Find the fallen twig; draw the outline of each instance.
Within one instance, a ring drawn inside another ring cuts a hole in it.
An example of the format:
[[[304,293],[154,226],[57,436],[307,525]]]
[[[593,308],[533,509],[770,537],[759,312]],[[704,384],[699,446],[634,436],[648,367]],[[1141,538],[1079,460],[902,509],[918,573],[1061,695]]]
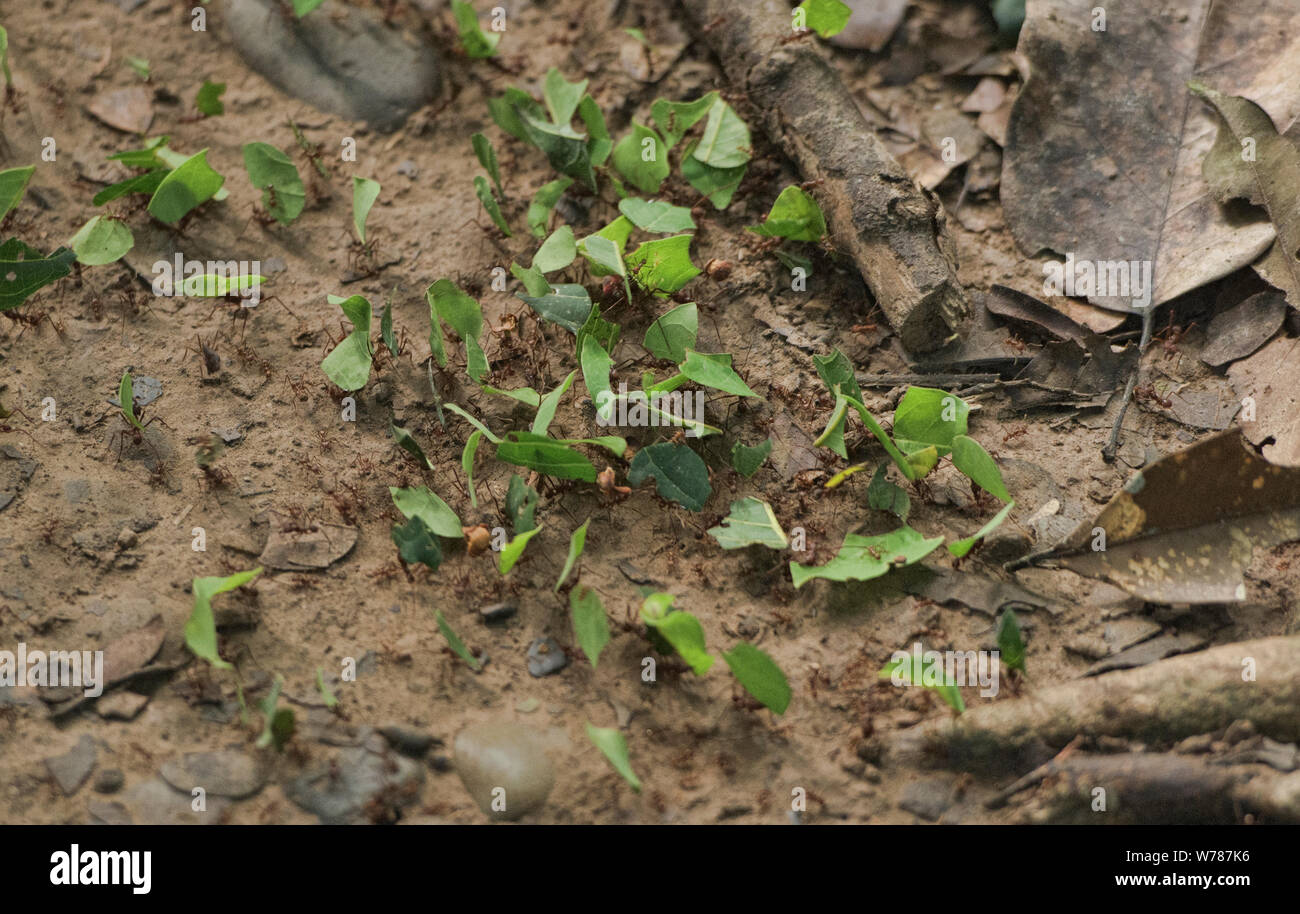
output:
[[[935,720],[879,738],[872,753],[891,764],[931,764],[971,770],[1002,770],[1041,743],[1050,748],[1064,746],[1079,735],[1127,737],[1153,743],[1170,742],[1187,736],[1221,729],[1236,720],[1249,720],[1261,734],[1289,742],[1300,737],[1300,635],[1239,642],[1171,658],[1136,669],[1115,672],[1054,686],[1016,699],[975,707],[953,720]]]
[[[951,340],[970,310],[955,273],[953,248],[939,200],[921,189],[881,144],[821,49],[809,41],[792,41],[790,7],[777,0],[682,0],[684,7],[704,33],[735,88],[745,93],[762,115],[768,137],[780,144],[808,180],[818,182],[817,194],[836,244],[851,256],[904,346],[911,351],[931,351]]]

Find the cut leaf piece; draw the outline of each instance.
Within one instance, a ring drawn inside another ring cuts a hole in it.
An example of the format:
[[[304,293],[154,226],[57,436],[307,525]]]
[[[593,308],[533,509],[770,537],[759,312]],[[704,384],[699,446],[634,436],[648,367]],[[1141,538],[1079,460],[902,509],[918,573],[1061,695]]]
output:
[[[1015,505],[1014,499],[1007,502],[997,514],[974,534],[970,537],[950,543],[947,547],[949,552],[954,556],[960,558],[968,554],[975,544],[1001,525]]]
[[[619,201],[619,211],[637,227],[645,231],[663,234],[679,233],[697,228],[689,208],[675,205],[662,201],[629,197]]]
[[[948,676],[941,658],[930,662],[911,653],[892,660],[877,674],[879,679],[893,681],[895,685],[904,686],[908,684],[932,689],[958,714],[965,712],[965,705],[959,689],[952,678]]]
[[[580,527],[576,528],[570,538],[570,543],[565,563],[553,589],[556,593],[563,585],[584,550],[587,532],[590,522],[590,517]],[[593,668],[596,660],[592,658]],[[571,606],[573,599],[571,595]]]
[[[471,144],[477,159],[491,178],[499,196],[503,199],[505,197],[501,181],[498,162],[495,151],[489,139],[479,131],[471,135]]]
[[[1004,484],[1000,472],[995,461],[979,443],[965,435],[955,435],[952,440],[952,448],[951,457],[953,466],[969,478],[974,483],[1004,502],[1011,502],[1011,497]]]
[[[739,473],[747,478],[752,478],[770,454],[773,448],[773,441],[769,438],[758,446],[750,447],[738,442],[734,444],[731,454],[732,467]]]
[[[393,525],[391,532],[391,537],[398,550],[399,556],[405,564],[423,564],[433,570],[438,568],[442,560],[442,552],[437,540],[419,516],[412,516],[405,525]]]
[[[544,318],[563,327],[576,335],[586,322],[592,310],[592,302],[586,289],[581,284],[562,284],[553,287],[551,293],[541,296],[518,296]]]
[[[507,463],[526,467],[555,478],[572,479],[595,482],[597,471],[586,456],[572,448],[548,437],[525,432],[510,432],[496,447],[496,457]]]
[[[598,728],[587,722],[585,726],[588,738],[603,754],[618,774],[623,777],[636,793],[640,793],[642,786],[641,781],[631,769],[629,755],[624,736],[615,728]]]
[[[196,578],[192,580],[193,608],[184,628],[185,642],[190,651],[216,668],[233,669],[232,665],[223,660],[218,653],[215,619],[210,602],[216,595],[236,589],[251,581],[262,571],[261,567],[224,577],[210,577]]]
[[[724,100],[718,98],[710,108],[706,125],[698,145],[691,151],[691,156],[704,164],[716,169],[732,168],[744,165],[750,160],[752,143],[747,125]]]
[[[707,651],[703,629],[696,617],[690,613],[670,608],[673,601],[671,594],[657,593],[649,596],[644,600],[640,612],[641,619],[653,633],[659,637],[689,665],[696,676],[704,676],[711,668],[716,659]]]
[[[745,175],[749,165],[745,164],[730,168],[717,168],[706,164],[692,155],[698,143],[694,142],[689,145],[681,163],[682,175],[694,189],[706,196],[716,209],[726,209]]]
[[[660,316],[647,330],[644,339],[643,346],[656,358],[681,363],[687,358],[687,352],[695,346],[698,329],[698,309],[694,301],[674,308]]]
[[[672,149],[691,128],[696,123],[707,114],[718,100],[718,93],[713,91],[692,102],[674,102],[661,98],[656,100],[651,107],[651,116],[657,126],[667,148]]]
[[[476,195],[484,209],[495,226],[506,237],[511,237],[511,232],[496,200],[493,196],[487,181],[483,176],[475,176],[473,180]]]
[[[168,224],[176,223],[195,208],[215,197],[222,188],[225,178],[210,167],[206,160],[207,148],[185,160],[162,178],[148,203],[148,211],[155,219]]]
[[[736,396],[753,397],[757,396],[731,368],[731,356],[727,354],[705,354],[688,349],[680,368],[681,373],[696,383]]]
[[[557,124],[566,124],[570,122],[588,86],[588,79],[572,83],[567,81],[557,68],[551,67],[546,74],[543,86],[543,99],[553,122]]]
[[[573,182],[572,178],[565,177],[550,182],[542,186],[535,194],[528,208],[526,219],[530,230],[535,237],[542,238],[547,235],[547,225],[550,215],[559,199]]]
[[[457,25],[461,47],[470,59],[482,59],[494,55],[502,33],[492,31],[484,32],[480,26],[477,15],[472,4],[463,0],[451,0],[451,8]]]
[[[471,653],[462,640],[445,619],[441,611],[437,610],[435,614],[436,622],[441,633],[454,653],[468,664],[476,672],[481,670],[482,666],[481,662]]]
[[[809,579],[818,578],[841,582],[853,580],[864,581],[883,576],[891,569],[912,564],[926,557],[945,540],[942,536],[928,539],[911,527],[904,526],[890,533],[876,536],[847,535],[841,549],[831,561],[821,566],[805,566],[794,562],[790,564],[794,587],[799,588]]]
[[[693,235],[683,234],[644,242],[626,258],[628,270],[641,288],[653,292],[666,295],[678,291],[702,271],[691,262],[689,251]]]
[[[104,265],[116,261],[126,254],[134,245],[134,236],[124,221],[104,216],[94,216],[69,240],[68,244],[76,254],[78,263],[90,266]]]
[[[529,541],[543,529],[540,525],[532,529],[517,535],[503,547],[499,555],[499,570],[502,575],[507,575],[521,557]]]
[[[402,488],[389,486],[389,491],[395,506],[405,518],[418,517],[431,532],[439,536],[452,539],[464,538],[461,520],[445,502],[425,486]]]
[[[577,373],[577,370],[571,372],[559,386],[542,397],[531,428],[532,434],[540,437],[545,435],[553,418],[561,398],[570,388]]]
[[[655,131],[643,125],[633,122],[631,131],[613,148],[612,163],[617,171],[642,192],[652,194],[657,193],[664,179],[668,176],[670,169],[666,147]]]
[[[353,182],[353,225],[358,238],[364,245],[366,241],[366,224],[369,214],[381,191],[381,184],[375,180],[354,175]]]
[[[843,31],[849,21],[851,8],[838,0],[803,0],[796,9],[796,14],[802,12],[802,16],[794,21],[802,21],[803,27],[816,33],[823,39],[829,38]]]
[[[756,226],[749,226],[747,230],[766,237],[781,237],[797,241],[819,241],[826,233],[827,229],[823,214],[816,200],[797,185],[790,185],[781,192],[763,223]]]
[[[611,639],[607,615],[599,596],[590,588],[578,586],[570,594],[570,605],[574,632],[579,645],[595,670],[598,665],[599,655]]]
[[[896,515],[905,523],[910,512],[910,498],[905,490],[887,478],[888,464],[881,464],[875,472],[867,491],[868,504],[872,509],[887,511]]]
[[[687,446],[670,442],[661,442],[642,449],[636,454],[630,465],[628,479],[631,486],[638,486],[648,477],[654,477],[659,496],[695,511],[701,511],[711,492],[707,467],[699,456]]]
[[[243,158],[250,182],[254,187],[262,190],[262,207],[282,225],[288,225],[301,214],[305,204],[305,188],[298,171],[292,160],[276,147],[260,142],[251,142],[242,147]]]
[[[335,386],[346,391],[355,391],[364,387],[368,380],[373,357],[369,339],[372,316],[372,309],[368,300],[362,295],[354,295],[345,299],[329,296],[331,303],[338,305],[353,326],[353,330],[321,363],[322,370]]]
[[[782,551],[789,547],[789,541],[768,503],[752,496],[732,502],[729,514],[719,526],[711,528],[707,531],[723,549],[736,549],[755,544]]]
[[[578,255],[572,227],[565,225],[553,232],[542,244],[533,258],[532,269],[544,274],[562,269],[569,266]]]
[[[898,448],[908,455],[932,445],[936,447],[941,458],[951,450],[954,437],[966,434],[969,407],[961,398],[937,388],[909,387],[895,410],[893,426],[893,438]]]
[[[737,680],[750,695],[770,710],[779,715],[784,713],[788,708],[792,695],[786,676],[777,664],[766,652],[742,641],[731,650],[723,653],[723,657]]]
[[[35,170],[35,166],[28,166],[0,170],[0,221],[20,203],[29,181]]]

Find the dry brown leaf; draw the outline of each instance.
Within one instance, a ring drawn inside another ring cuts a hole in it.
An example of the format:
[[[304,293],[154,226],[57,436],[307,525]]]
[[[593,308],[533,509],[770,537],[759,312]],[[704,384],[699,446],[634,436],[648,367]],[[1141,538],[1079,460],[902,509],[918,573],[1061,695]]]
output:
[[[1212,436],[1152,463],[1133,476],[1094,519],[1083,524],[1050,556],[1077,573],[1105,579],[1140,598],[1154,602],[1199,604],[1245,600],[1244,572],[1250,565],[1255,551],[1300,538],[1300,468],[1273,465],[1254,453],[1238,429]]]
[[[1257,445],[1272,438],[1272,443],[1264,445],[1262,452],[1269,461],[1286,466],[1300,466],[1300,340],[1292,338],[1278,338],[1249,358],[1235,362],[1228,370],[1229,377],[1237,394],[1243,399],[1249,397],[1253,402],[1243,409],[1254,408],[1254,421],[1243,424],[1243,430],[1248,440]]]
[[[1151,262],[1154,274],[1152,307],[1252,263],[1270,247],[1274,228],[1247,207],[1226,208],[1217,201],[1202,175],[1202,163],[1217,134],[1216,115],[1189,92],[1187,82],[1203,74],[1221,91],[1253,99],[1279,124],[1290,124],[1300,110],[1300,5],[1291,0],[1238,0],[1232,3],[1190,0],[1175,15],[1144,0],[1118,0],[1105,4],[1105,31],[1093,31],[1093,8],[1073,0],[1030,0],[1018,50],[1027,57],[1030,73],[1011,116],[1001,194],[1009,226],[1021,247],[1031,253],[1048,250],[1080,260]],[[1129,296],[1093,296],[1093,303],[1134,314],[1142,309]],[[1109,158],[1115,171],[1098,167]]]

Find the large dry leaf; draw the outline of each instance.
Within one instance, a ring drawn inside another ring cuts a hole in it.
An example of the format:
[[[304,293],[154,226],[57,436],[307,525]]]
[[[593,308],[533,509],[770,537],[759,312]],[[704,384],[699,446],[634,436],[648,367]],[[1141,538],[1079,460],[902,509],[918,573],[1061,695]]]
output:
[[[1028,61],[1029,75],[1012,113],[1002,179],[1002,200],[1008,223],[1019,244],[1031,255],[1046,250],[1088,261],[1148,261],[1154,265],[1152,307],[1250,264],[1272,245],[1274,228],[1248,205],[1220,205],[1202,174],[1202,163],[1217,134],[1216,114],[1192,95],[1187,82],[1201,78],[1222,92],[1252,99],[1278,124],[1290,125],[1300,112],[1300,5],[1292,0],[1185,0],[1174,9],[1145,0],[1116,0],[1105,4],[1106,31],[1092,31],[1094,3],[1081,0],[1029,0],[1018,49]],[[1093,296],[1092,302],[1119,311],[1141,311],[1130,298]]]
[[[1134,476],[1093,521],[1082,524],[1052,556],[1072,571],[1106,580],[1147,601],[1174,603],[1234,602],[1245,599],[1244,573],[1257,549],[1300,538],[1300,468],[1276,466],[1256,455],[1237,429],[1211,437],[1155,462]],[[1105,532],[1105,549],[1094,551],[1098,527]]]
[[[1300,307],[1300,146],[1279,134],[1267,112],[1248,99],[1223,94],[1198,83],[1192,89],[1215,108],[1223,119],[1223,126],[1204,162],[1203,175],[1221,201],[1243,198],[1266,211],[1277,234],[1273,252],[1278,268],[1276,278],[1292,303]]]
[[[1228,372],[1234,390],[1243,399],[1250,397],[1255,418],[1243,426],[1244,435],[1254,444],[1266,443],[1261,451],[1270,462],[1288,466],[1300,466],[1300,340],[1280,337],[1249,358],[1233,363]]]

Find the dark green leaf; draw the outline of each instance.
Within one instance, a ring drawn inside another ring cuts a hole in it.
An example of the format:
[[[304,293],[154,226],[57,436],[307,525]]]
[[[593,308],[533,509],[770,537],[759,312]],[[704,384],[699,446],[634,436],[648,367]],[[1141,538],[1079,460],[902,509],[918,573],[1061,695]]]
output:
[[[707,467],[701,458],[687,446],[670,442],[661,442],[644,448],[636,454],[631,463],[628,478],[631,486],[638,486],[648,477],[654,477],[659,496],[695,511],[701,511],[711,492]]]

